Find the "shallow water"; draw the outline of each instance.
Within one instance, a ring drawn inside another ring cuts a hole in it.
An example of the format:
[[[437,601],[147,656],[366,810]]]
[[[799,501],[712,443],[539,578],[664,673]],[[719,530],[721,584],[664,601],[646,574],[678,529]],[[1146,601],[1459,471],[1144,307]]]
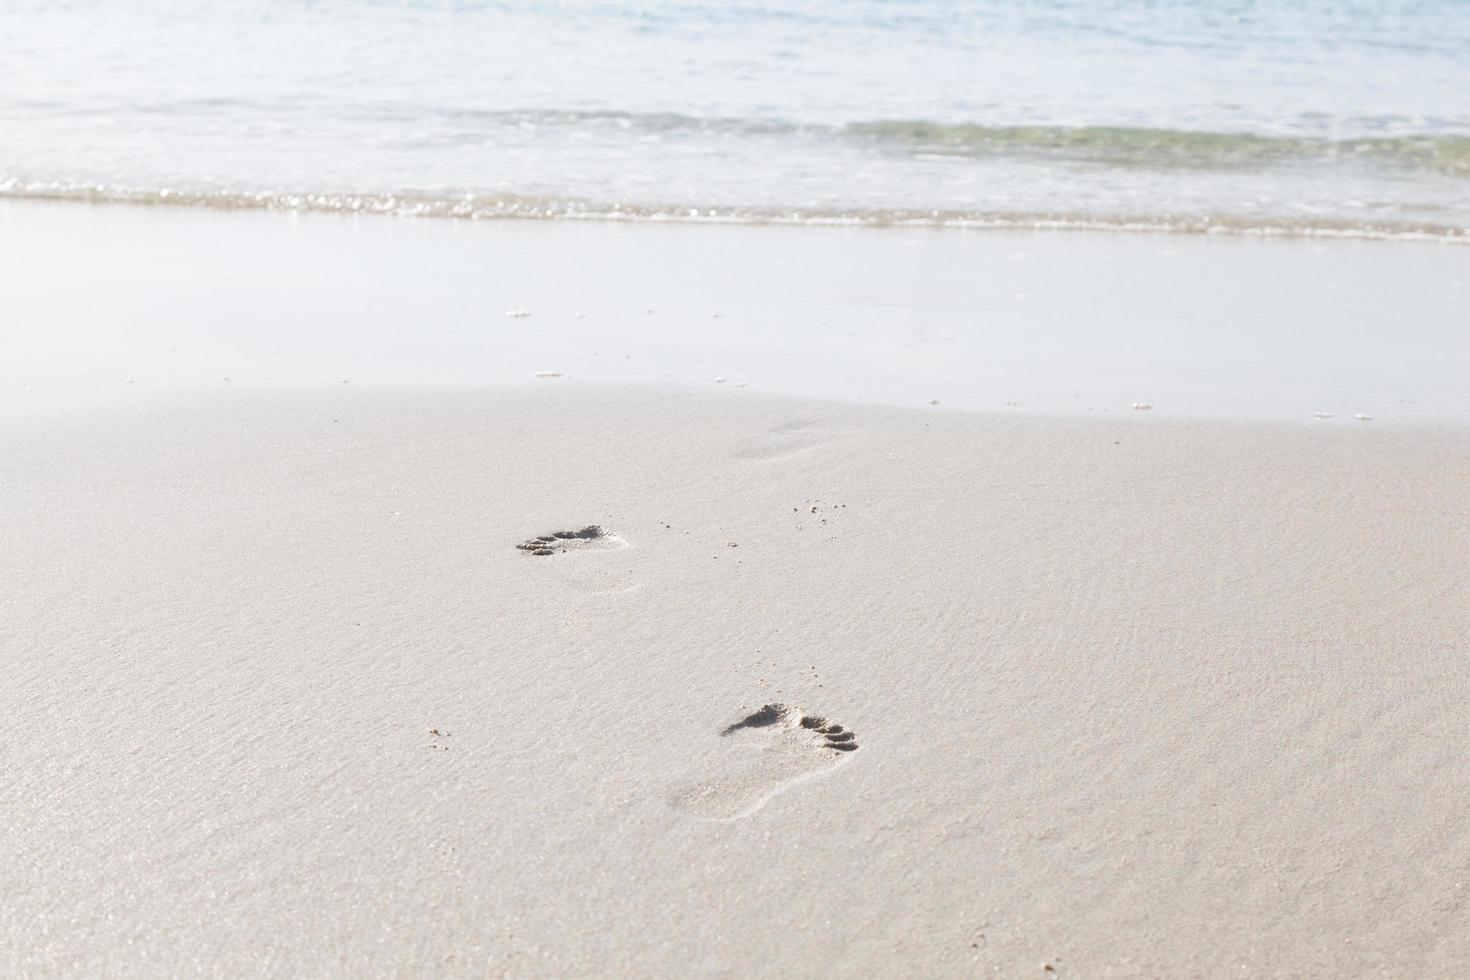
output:
[[[1463,238],[1470,230],[1470,6],[1451,0],[1389,4],[1179,2],[1156,4],[1077,0],[1021,5],[993,0],[836,0],[462,3],[262,0],[206,5],[174,0],[15,2],[0,8],[0,193],[17,196],[480,216],[1160,228]]]

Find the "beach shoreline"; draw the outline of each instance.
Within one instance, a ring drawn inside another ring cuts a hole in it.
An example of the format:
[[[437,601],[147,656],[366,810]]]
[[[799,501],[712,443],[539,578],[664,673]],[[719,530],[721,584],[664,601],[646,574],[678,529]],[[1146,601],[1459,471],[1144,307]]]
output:
[[[769,2],[123,0],[0,5],[0,668],[0,978],[1243,977],[1470,977],[1470,237],[1470,5],[1458,0],[1379,5],[841,0]]]

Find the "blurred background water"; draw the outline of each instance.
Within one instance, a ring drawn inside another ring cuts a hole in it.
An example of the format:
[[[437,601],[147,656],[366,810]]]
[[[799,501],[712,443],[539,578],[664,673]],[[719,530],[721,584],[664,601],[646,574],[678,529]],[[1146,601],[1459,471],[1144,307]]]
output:
[[[1071,0],[760,0],[381,2],[374,0],[13,0],[0,6],[0,196],[490,216],[1195,229],[1464,239],[1470,232],[1470,4],[1457,0],[1383,3]]]

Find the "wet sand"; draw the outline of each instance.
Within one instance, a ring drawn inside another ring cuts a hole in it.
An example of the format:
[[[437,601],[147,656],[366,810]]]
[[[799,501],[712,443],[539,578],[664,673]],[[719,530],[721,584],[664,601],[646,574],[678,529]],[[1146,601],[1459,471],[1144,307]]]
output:
[[[1147,402],[1159,415],[1302,421],[1329,411],[1338,427],[1365,413],[1378,422],[1470,420],[1470,252],[1464,245],[1257,239],[1224,236],[636,225],[520,221],[476,222],[0,202],[0,254],[5,254],[6,316],[0,327],[0,412],[44,412],[79,401],[132,403],[175,388],[348,384],[398,387],[615,384],[711,390],[718,384],[759,395],[1032,414],[1104,416]]]

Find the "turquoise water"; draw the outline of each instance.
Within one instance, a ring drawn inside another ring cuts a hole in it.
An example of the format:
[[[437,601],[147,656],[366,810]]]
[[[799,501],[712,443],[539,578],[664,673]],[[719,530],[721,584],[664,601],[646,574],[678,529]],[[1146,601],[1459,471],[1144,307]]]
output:
[[[1186,2],[857,0],[441,3],[320,0],[12,2],[0,7],[0,194],[11,196],[513,217],[1148,228],[1461,238],[1470,235],[1470,4],[1455,0],[1391,3]]]

